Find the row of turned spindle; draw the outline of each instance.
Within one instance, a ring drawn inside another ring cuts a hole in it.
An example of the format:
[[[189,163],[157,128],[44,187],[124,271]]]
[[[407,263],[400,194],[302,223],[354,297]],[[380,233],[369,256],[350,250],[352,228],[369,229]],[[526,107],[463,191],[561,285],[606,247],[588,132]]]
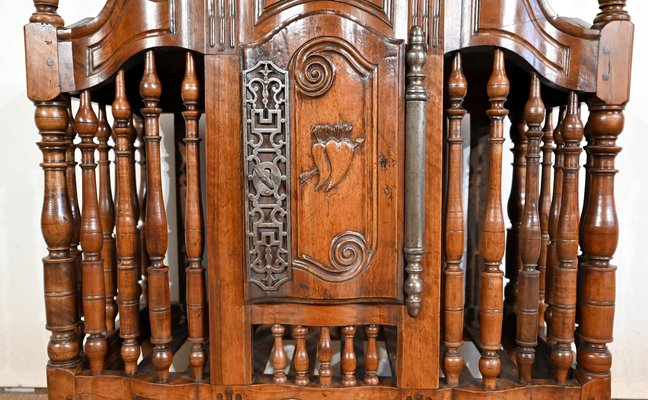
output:
[[[140,293],[148,306],[153,348],[152,361],[159,382],[167,382],[173,357],[171,349],[171,312],[168,267],[163,263],[167,247],[167,226],[162,189],[159,118],[162,111],[158,106],[162,88],[156,72],[154,52],[146,53],[144,75],[139,85],[143,101],[145,155],[141,154],[141,185],[146,194],[137,192],[135,166],[136,119],[127,98],[124,70],[118,71],[115,82],[115,98],[112,105],[116,168],[115,202],[112,197],[109,158],[111,129],[107,122],[105,105],[99,105],[98,117],[93,110],[89,90],[81,92],[78,112],[73,119],[69,99],[38,103],[35,117],[42,139],[39,144],[44,156],[43,166],[46,182],[42,226],[49,253],[44,262],[46,277],[46,306],[48,310],[48,328],[52,333],[48,349],[53,365],[70,366],[79,364],[82,344],[86,335],[84,352],[95,375],[103,371],[108,348],[107,339],[115,330],[115,318],[119,315],[119,334],[123,340],[121,352],[126,374],[135,375],[140,354]],[[201,205],[198,126],[200,87],[191,53],[186,54],[186,70],[181,92],[185,107],[187,161],[186,166],[187,184],[185,229],[187,258],[187,319],[191,348],[189,360],[193,379],[202,380],[206,358],[205,281],[201,258],[203,251],[203,225]],[[81,150],[81,211],[77,200],[75,147]],[[64,279],[47,279],[47,274],[58,275]],[[73,144],[77,133],[81,140],[78,145]],[[99,169],[99,194],[96,174],[97,164]]]
[[[341,352],[341,369],[342,377],[341,382],[343,386],[355,386],[359,384],[356,377],[357,361],[354,346],[354,338],[358,329],[354,326],[341,327],[341,333],[343,345]],[[308,327],[299,325],[292,328],[292,334],[296,343],[293,359],[293,365],[295,373],[294,384],[303,386],[310,384],[309,357],[305,340],[308,334]],[[319,385],[323,387],[331,386],[333,382],[331,363],[333,356],[333,352],[331,340],[330,327],[321,327],[317,350]],[[379,357],[377,345],[377,339],[380,327],[376,325],[367,325],[365,329],[367,344],[364,359],[365,373],[364,384],[369,385],[378,385],[380,381],[377,374],[379,365]],[[271,329],[274,339],[274,344],[270,360],[274,370],[273,382],[279,384],[287,383],[288,379],[286,372],[288,361],[284,346],[283,337],[286,331],[285,326],[278,324],[274,324]]]
[[[573,359],[572,347],[578,307],[578,357],[577,378],[583,382],[610,374],[611,357],[606,345],[611,341],[614,310],[614,267],[610,263],[618,239],[618,226],[613,196],[614,158],[619,151],[615,142],[623,127],[623,107],[606,105],[596,100],[590,101],[590,117],[587,129],[587,151],[585,199],[580,220],[578,198],[580,145],[585,129],[580,119],[579,97],[571,91],[566,106],[561,107],[557,127],[552,127],[552,109],[546,110],[541,98],[539,77],[532,73],[529,96],[521,124],[513,123],[512,130],[524,136],[524,153],[515,147],[513,190],[524,200],[518,221],[512,219],[514,234],[510,233],[506,244],[501,194],[503,122],[509,111],[504,107],[510,88],[504,65],[504,53],[495,49],[493,71],[487,86],[491,108],[485,112],[490,120],[488,194],[482,237],[483,269],[481,275],[481,301],[479,307],[481,356],[479,367],[485,389],[495,389],[502,365],[498,354],[502,346],[502,326],[505,309],[503,295],[503,274],[500,267],[505,250],[514,252],[515,257],[506,268],[511,281],[505,298],[514,303],[518,381],[523,384],[531,383],[539,330],[547,326],[547,342],[551,347],[551,359],[558,384],[567,384]],[[444,279],[445,283],[443,341],[446,350],[442,362],[448,385],[457,385],[464,364],[460,350],[463,343],[464,273],[461,267],[465,235],[462,199],[462,140],[461,122],[467,111],[461,106],[469,88],[462,71],[461,54],[456,54],[448,83],[448,181],[445,214],[444,248],[445,256]],[[551,179],[552,164],[554,168],[552,197]],[[582,252],[579,258],[579,239]],[[512,194],[513,202],[519,199]]]

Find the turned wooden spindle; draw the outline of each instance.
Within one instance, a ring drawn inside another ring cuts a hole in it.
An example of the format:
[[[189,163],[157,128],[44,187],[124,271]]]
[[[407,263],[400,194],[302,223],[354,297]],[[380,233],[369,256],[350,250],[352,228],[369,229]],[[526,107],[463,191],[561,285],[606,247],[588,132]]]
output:
[[[553,164],[552,160],[553,142],[553,108],[547,109],[542,139],[543,143],[542,150],[542,173],[539,204],[539,209],[541,232],[541,248],[538,263],[538,269],[540,273],[539,280],[539,304],[538,329],[543,330],[545,321],[545,312],[547,308],[546,298],[547,276],[547,255],[550,239],[548,231],[549,227],[549,216],[551,208],[551,169]]]
[[[74,277],[76,284],[77,311],[79,316],[78,329],[78,334],[79,348],[82,349],[85,336],[83,325],[83,312],[82,299],[80,295],[82,290],[81,283],[82,272],[81,269],[81,260],[82,254],[79,248],[80,240],[80,234],[81,212],[78,200],[78,196],[76,170],[77,165],[75,152],[77,147],[74,141],[77,135],[71,104],[71,97],[66,97],[66,105],[68,117],[68,124],[65,137],[68,142],[66,157],[68,164],[66,171],[66,177],[69,203],[72,217],[73,229],[72,238],[70,244],[70,256],[75,259],[76,269],[76,273]]]
[[[528,145],[526,134],[527,126],[522,112],[518,110],[513,112],[508,116],[511,122],[510,131],[510,137],[513,144],[511,151],[513,155],[511,189],[507,203],[507,214],[511,225],[506,232],[505,275],[508,281],[505,287],[505,298],[504,309],[506,321],[507,335],[512,342],[515,329],[515,311],[518,271],[521,267],[520,246],[520,229],[526,194],[526,156]]]
[[[115,225],[115,212],[112,194],[109,153],[112,147],[107,143],[112,133],[106,117],[106,108],[104,104],[99,105],[97,137],[98,141],[99,198],[99,207],[103,236],[103,242],[101,256],[103,263],[106,306],[106,332],[113,332],[115,329],[115,320],[117,313],[117,306],[115,301],[116,291],[116,275],[115,240],[113,236],[113,232]]]
[[[463,206],[462,201],[462,164],[463,140],[461,128],[461,123],[467,111],[461,106],[467,91],[467,83],[462,70],[461,55],[457,54],[454,59],[451,73],[448,82],[448,94],[450,102],[450,107],[447,111],[448,119],[448,182],[445,212],[445,234],[444,238],[446,263],[444,271],[445,286],[443,326],[443,342],[446,349],[443,359],[443,366],[447,384],[456,386],[459,382],[459,376],[463,368],[463,358],[460,351],[463,341],[464,299],[464,272],[461,267],[465,239]]]
[[[546,333],[547,343],[550,345],[554,344],[551,338],[551,321],[553,313],[553,295],[555,287],[554,273],[559,263],[556,250],[557,231],[562,199],[563,173],[563,151],[564,143],[562,139],[562,134],[563,122],[566,114],[567,106],[561,106],[559,114],[558,121],[553,133],[553,137],[556,143],[554,150],[555,159],[554,168],[554,175],[553,192],[548,223],[548,232],[550,241],[547,250],[546,275],[546,285],[545,301],[547,304],[547,308],[545,312]]]
[[[131,121],[131,126],[134,131],[134,137],[131,141],[133,157],[136,161],[133,165],[133,178],[136,174],[135,169],[139,170],[139,182],[135,182],[136,200],[135,204],[137,205],[135,210],[137,219],[137,227],[139,239],[137,251],[137,257],[139,269],[140,303],[146,305],[148,304],[148,273],[147,268],[150,263],[149,256],[145,244],[145,234],[146,186],[146,157],[145,144],[143,136],[144,129],[142,119],[133,113]]]
[[[552,348],[551,359],[555,369],[556,381],[560,384],[566,384],[568,379],[568,372],[573,360],[573,353],[570,347],[574,340],[574,330],[575,326],[578,252],[578,230],[579,208],[578,200],[579,172],[579,156],[582,150],[580,144],[583,137],[583,125],[580,119],[578,99],[577,94],[570,92],[567,113],[563,123],[562,136],[564,143],[563,187],[560,217],[558,222],[556,247],[559,264],[554,273],[555,289],[553,295],[553,311],[551,329],[551,336],[555,343]]]
[[[271,329],[271,331],[274,337],[274,344],[271,357],[271,361],[274,371],[273,382],[279,384],[283,384],[287,382],[286,368],[288,364],[287,356],[284,350],[283,337],[285,330],[284,326],[278,324],[274,324]]]
[[[169,345],[172,339],[171,334],[171,309],[170,305],[169,268],[164,263],[164,259],[167,249],[167,221],[162,190],[162,178],[161,173],[159,117],[162,110],[158,106],[162,88],[161,84],[156,72],[154,52],[149,50],[146,54],[144,75],[140,84],[140,93],[144,102],[144,106],[141,111],[145,119],[144,139],[146,143],[147,161],[147,193],[145,230],[146,248],[150,258],[150,265],[148,269],[148,295],[149,315],[151,327],[151,343],[155,345],[152,356],[152,363],[157,372],[158,381],[164,383],[168,381],[169,375],[169,369],[173,360],[173,355]]]
[[[97,117],[91,106],[90,92],[86,90],[81,93],[80,104],[75,121],[76,128],[81,139],[79,146],[82,156],[82,212],[80,236],[80,241],[83,254],[82,267],[82,291],[84,314],[84,326],[87,337],[85,347],[85,352],[90,361],[90,368],[93,373],[97,374],[103,371],[107,345],[104,333],[106,329],[106,308],[104,274],[101,254],[103,243],[103,234],[97,196],[95,171],[96,167],[94,152],[98,148],[94,141],[98,126]]]
[[[40,23],[52,25],[57,26],[64,26],[64,21],[57,12],[59,0],[33,0],[34,5],[37,10],[31,16],[29,21],[32,23]]]
[[[613,21],[630,21],[630,14],[625,9],[627,1],[625,0],[598,0],[600,10],[601,10],[594,20],[594,27],[600,28],[606,24]]]
[[[188,328],[189,332],[188,341],[192,345],[189,360],[194,380],[202,380],[206,356],[204,345],[206,338],[205,322],[206,310],[206,300],[204,270],[202,266],[203,242],[204,238],[200,181],[200,176],[198,122],[201,113],[198,108],[198,102],[200,94],[200,85],[196,74],[193,56],[187,52],[185,76],[181,88],[182,97],[186,108],[184,112],[186,136],[184,140],[186,144],[186,182],[185,243],[187,258],[189,264],[186,270],[186,297]]]
[[[366,385],[379,385],[379,379],[377,373],[379,365],[379,356],[377,346],[377,338],[379,331],[379,327],[376,325],[370,325],[365,328],[367,339],[367,345],[365,355],[365,367],[366,373],[364,381]]]
[[[333,354],[329,327],[321,327],[320,338],[318,345],[318,356],[320,365],[318,369],[319,381],[320,386],[325,387],[332,385],[332,375],[331,362]]]
[[[503,120],[509,112],[504,107],[509,90],[509,83],[504,66],[504,55],[502,50],[495,50],[493,71],[487,85],[487,90],[491,107],[486,112],[490,120],[489,149],[489,166],[488,197],[484,220],[482,240],[482,251],[484,262],[484,268],[482,272],[482,292],[480,308],[480,334],[482,353],[479,363],[479,368],[483,378],[483,385],[485,389],[492,390],[496,388],[497,378],[501,369],[501,364],[498,353],[501,347],[501,341],[503,310],[503,274],[499,267],[504,253],[505,242],[504,223],[501,194],[502,150],[504,140],[503,135]]]
[[[118,263],[118,301],[120,320],[120,336],[123,340],[121,351],[121,356],[124,361],[126,374],[133,376],[137,371],[137,363],[140,353],[140,347],[137,339],[140,333],[139,324],[139,296],[137,284],[138,276],[137,252],[138,236],[136,225],[137,219],[132,205],[135,194],[130,186],[133,173],[131,153],[129,146],[131,107],[127,99],[124,71],[120,70],[116,78],[116,91],[112,109],[114,119],[115,149],[117,170],[116,177],[116,185],[119,196],[117,197],[116,244]]]
[[[309,359],[306,344],[306,336],[308,333],[308,328],[300,325],[293,328],[293,336],[296,342],[295,353],[293,358],[293,362],[295,373],[295,384],[303,386],[308,384],[310,382],[309,377]]]
[[[613,340],[613,327],[615,308],[615,281],[616,267],[610,263],[618,244],[619,227],[615,204],[614,181],[616,172],[615,159],[621,148],[617,146],[616,142],[624,127],[623,106],[607,105],[595,99],[589,103],[590,114],[588,124],[592,142],[590,146],[591,158],[590,172],[591,176],[591,185],[587,201],[589,205],[583,219],[583,252],[585,259],[582,265],[579,336],[581,345],[578,352],[576,376],[582,384],[594,379],[610,377],[612,357],[607,345]]]
[[[46,313],[46,329],[51,332],[47,349],[50,366],[72,368],[79,364],[80,345],[78,328],[79,318],[77,297],[76,260],[70,251],[74,228],[67,187],[66,172],[70,165],[66,157],[71,143],[65,138],[68,125],[66,105],[60,98],[54,101],[36,102],[34,121],[41,137],[38,145],[43,155],[42,167],[44,174],[44,193],[41,220],[42,234],[47,246],[48,254],[43,258],[44,286]]]
[[[540,142],[543,134],[541,126],[545,116],[545,110],[540,91],[540,81],[537,75],[532,74],[530,93],[524,111],[524,118],[528,128],[526,135],[528,142],[526,158],[525,203],[520,229],[520,254],[522,262],[522,268],[518,273],[518,288],[516,298],[517,327],[516,332],[518,379],[521,384],[530,384],[532,377],[532,367],[535,360],[535,348],[537,344],[539,304],[539,277],[538,262],[541,250],[541,234],[540,219],[538,207],[539,195]]]
[[[344,337],[344,345],[341,358],[342,382],[343,386],[355,386],[357,383],[355,372],[357,365],[356,356],[353,343],[356,330],[356,326],[347,326],[342,328],[342,333]]]

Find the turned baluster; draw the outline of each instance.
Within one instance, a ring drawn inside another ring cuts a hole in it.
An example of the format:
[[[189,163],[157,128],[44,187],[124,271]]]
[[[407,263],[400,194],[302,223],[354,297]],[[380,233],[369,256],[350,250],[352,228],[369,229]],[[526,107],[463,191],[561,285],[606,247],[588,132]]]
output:
[[[68,146],[66,154],[66,158],[68,165],[66,172],[67,189],[73,226],[72,237],[70,244],[70,256],[75,259],[76,268],[75,266],[76,273],[74,277],[76,281],[76,287],[77,309],[79,317],[78,328],[78,334],[79,348],[82,349],[84,340],[83,313],[82,299],[80,295],[82,290],[81,285],[81,256],[82,254],[79,248],[80,236],[81,213],[78,198],[76,171],[77,163],[75,157],[76,144],[74,142],[77,135],[76,129],[74,125],[74,118],[71,106],[71,98],[67,97],[66,101],[68,124],[65,137],[68,142]]]
[[[82,212],[80,236],[80,241],[83,254],[82,264],[83,276],[82,292],[84,313],[85,331],[88,336],[85,346],[85,352],[90,361],[90,368],[93,373],[97,374],[103,371],[105,357],[107,350],[107,345],[104,333],[106,329],[106,312],[105,289],[103,265],[101,254],[103,242],[103,234],[100,217],[97,197],[94,153],[97,147],[94,140],[98,127],[97,117],[92,108],[89,90],[81,93],[79,109],[76,116],[76,127],[82,142],[77,146],[81,149],[82,157]]]
[[[111,148],[108,143],[111,133],[106,117],[106,109],[104,104],[99,105],[97,137],[98,141],[99,197],[99,206],[103,236],[103,242],[101,256],[103,263],[105,291],[106,311],[106,328],[107,332],[113,332],[115,329],[115,320],[117,312],[117,306],[115,302],[116,290],[115,279],[116,275],[115,242],[113,235],[115,223],[115,216],[111,185],[111,181],[109,153]]]
[[[169,346],[172,339],[171,334],[171,318],[170,295],[168,268],[164,263],[164,259],[167,248],[167,221],[162,190],[159,120],[161,110],[158,106],[162,89],[161,84],[156,72],[154,52],[149,50],[146,54],[144,75],[140,85],[140,93],[144,102],[144,107],[141,111],[145,119],[145,128],[144,139],[146,143],[146,148],[148,164],[147,173],[147,194],[145,230],[146,248],[149,254],[150,262],[148,269],[148,295],[149,315],[151,326],[151,343],[155,345],[152,356],[152,363],[157,372],[158,381],[164,383],[169,379],[169,368],[173,360],[172,352]]]
[[[57,26],[63,26],[64,22],[57,12],[59,0],[33,0],[34,5],[37,10],[31,16],[29,21],[32,23],[40,23],[52,25]]]
[[[551,359],[556,372],[556,381],[560,384],[567,384],[568,372],[573,360],[571,345],[574,339],[578,253],[578,230],[579,208],[578,199],[580,142],[583,137],[583,126],[578,113],[579,108],[577,94],[570,92],[567,113],[563,123],[562,136],[564,143],[563,189],[560,215],[557,232],[556,248],[559,261],[559,265],[554,272],[555,289],[553,295],[553,311],[551,329],[551,336],[555,343],[552,348]]]
[[[355,371],[357,366],[357,362],[353,342],[356,331],[355,326],[347,326],[342,328],[342,333],[344,337],[344,345],[341,360],[341,369],[343,374],[342,383],[345,386],[355,386],[357,382],[355,375]]]
[[[137,371],[137,363],[140,353],[140,347],[137,339],[140,333],[139,326],[139,296],[137,284],[138,274],[138,267],[136,258],[138,238],[136,226],[137,220],[133,207],[133,198],[135,194],[131,187],[132,172],[132,158],[129,144],[131,107],[127,99],[124,72],[120,70],[116,78],[116,91],[112,109],[114,119],[115,149],[117,171],[116,176],[116,185],[119,196],[117,197],[116,244],[118,263],[118,301],[120,320],[120,337],[124,340],[121,349],[121,356],[124,361],[126,375],[134,375]]]
[[[543,134],[541,126],[545,116],[545,110],[540,93],[540,81],[537,75],[532,74],[530,93],[524,111],[524,118],[528,128],[526,135],[528,142],[526,158],[525,203],[520,229],[520,254],[522,262],[522,268],[518,273],[518,288],[516,298],[517,327],[516,332],[518,375],[519,383],[530,384],[532,377],[532,367],[535,360],[535,348],[537,344],[539,304],[539,277],[540,273],[537,268],[541,249],[541,235],[540,218],[538,209],[539,193],[540,142]]]
[[[308,333],[308,328],[303,326],[297,326],[293,328],[293,336],[296,341],[296,346],[293,361],[295,372],[295,384],[300,385],[306,385],[310,382],[309,377],[309,359],[306,346],[306,336]]]
[[[551,345],[554,343],[551,337],[551,321],[553,313],[553,295],[555,288],[555,283],[554,279],[555,271],[559,263],[556,250],[556,244],[558,225],[560,214],[562,198],[563,174],[563,151],[564,143],[562,139],[562,134],[563,122],[566,114],[567,106],[561,106],[557,125],[553,133],[553,137],[556,143],[554,150],[555,159],[554,168],[554,179],[552,200],[548,223],[548,231],[550,242],[547,249],[546,284],[546,289],[545,300],[547,304],[547,309],[545,312],[545,321],[547,325],[546,333],[547,343]]]
[[[613,21],[630,21],[630,16],[627,10],[625,10],[627,0],[598,0],[600,10],[601,10],[594,20],[594,26],[599,28],[603,27],[607,23]]]
[[[376,325],[370,325],[365,328],[367,339],[367,345],[365,355],[365,365],[366,375],[364,380],[367,385],[378,385],[379,383],[377,372],[379,365],[379,356],[377,346],[377,338],[379,331],[379,327]]]
[[[205,353],[204,344],[206,340],[205,323],[205,289],[204,270],[202,266],[203,240],[203,222],[200,183],[200,176],[198,122],[200,115],[198,104],[200,93],[200,87],[196,73],[193,56],[187,52],[185,77],[182,83],[182,96],[186,109],[183,113],[185,119],[186,129],[186,178],[185,242],[187,258],[189,264],[186,270],[186,289],[187,315],[189,335],[188,341],[192,346],[189,357],[193,378],[197,380],[202,380],[205,361]]]
[[[149,256],[145,244],[145,237],[146,191],[146,157],[145,144],[143,136],[143,123],[140,117],[134,114],[132,115],[131,126],[134,131],[133,137],[131,140],[133,159],[137,158],[136,162],[139,173],[139,186],[136,181],[135,162],[132,167],[133,173],[133,182],[135,182],[136,200],[135,202],[136,206],[135,210],[137,219],[137,227],[139,239],[137,251],[137,258],[139,267],[140,304],[148,305],[148,275],[147,268],[150,263]]]
[[[443,342],[446,349],[443,360],[443,365],[447,384],[456,386],[459,382],[459,376],[463,367],[463,360],[460,350],[463,343],[464,297],[464,273],[461,267],[464,245],[464,219],[462,199],[462,163],[463,141],[461,126],[461,122],[467,111],[461,106],[467,91],[467,83],[462,70],[461,55],[457,54],[454,59],[452,69],[448,83],[448,93],[450,100],[450,107],[447,111],[448,119],[448,182],[445,212],[445,246],[446,266],[444,270],[445,285],[444,318]]]
[[[66,171],[70,165],[66,157],[71,143],[65,138],[68,125],[66,103],[60,99],[52,101],[35,102],[36,108],[34,117],[41,139],[38,145],[43,155],[44,193],[41,220],[42,234],[47,246],[48,254],[43,258],[44,286],[46,313],[46,329],[51,332],[47,349],[49,365],[59,367],[73,367],[78,366],[80,349],[78,326],[79,320],[77,305],[76,258],[70,253],[70,245],[73,241],[74,226],[68,194]]]
[[[538,269],[540,273],[539,280],[539,305],[538,328],[540,330],[544,329],[545,313],[547,306],[546,300],[547,282],[547,255],[550,239],[548,231],[549,227],[549,217],[551,206],[551,171],[552,165],[553,137],[554,126],[553,125],[553,109],[546,110],[546,115],[542,138],[543,142],[542,151],[542,175],[540,192],[539,209],[541,232],[541,249],[538,264]]]
[[[271,361],[274,371],[273,382],[279,384],[283,384],[287,382],[286,369],[288,363],[286,354],[284,350],[283,337],[285,330],[284,326],[278,324],[274,324],[271,329],[271,331],[274,337],[274,345],[271,357]]]
[[[510,149],[513,154],[511,190],[507,203],[507,213],[511,226],[507,228],[505,260],[505,276],[508,280],[505,289],[505,300],[506,328],[511,339],[515,328],[515,311],[518,271],[521,267],[520,245],[520,230],[526,195],[526,156],[528,145],[526,134],[527,125],[524,120],[522,111],[513,111],[509,116],[511,123],[510,136],[514,146]]]
[[[490,120],[489,149],[489,172],[487,205],[484,220],[482,240],[482,252],[484,260],[484,268],[482,272],[482,292],[480,308],[480,334],[482,353],[479,364],[479,368],[483,378],[483,385],[485,389],[491,390],[496,388],[497,377],[501,369],[501,364],[498,353],[501,347],[501,341],[503,310],[503,274],[500,268],[501,261],[504,254],[504,244],[505,238],[501,194],[502,148],[504,140],[503,135],[503,120],[509,112],[503,107],[509,91],[509,83],[504,67],[504,55],[501,49],[495,50],[493,71],[487,85],[487,91],[492,107],[486,112]]]
[[[331,362],[333,354],[329,327],[321,327],[320,338],[318,345],[318,355],[320,364],[318,370],[320,386],[325,387],[332,385],[332,375]]]
[[[614,195],[615,159],[621,148],[617,146],[616,142],[624,127],[623,106],[607,105],[596,99],[589,104],[590,114],[588,123],[592,140],[590,147],[591,157],[590,173],[591,179],[587,211],[584,216],[583,231],[583,252],[584,256],[580,308],[580,328],[579,332],[581,343],[578,353],[576,376],[582,384],[594,379],[609,377],[612,357],[607,345],[613,338],[613,327],[615,307],[615,279],[616,267],[610,263],[617,247],[619,228]]]

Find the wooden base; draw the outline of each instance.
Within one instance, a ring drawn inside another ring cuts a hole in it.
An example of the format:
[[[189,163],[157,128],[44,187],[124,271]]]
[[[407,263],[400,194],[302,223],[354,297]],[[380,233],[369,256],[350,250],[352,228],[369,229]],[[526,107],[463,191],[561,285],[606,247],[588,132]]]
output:
[[[548,380],[537,380],[527,387],[504,380],[498,380],[498,389],[493,391],[483,391],[480,385],[471,384],[458,387],[443,387],[434,390],[418,389],[407,389],[384,386],[373,387],[363,386],[349,388],[337,385],[327,388],[322,388],[315,385],[307,386],[263,384],[240,386],[211,385],[205,382],[195,382],[181,374],[171,374],[170,382],[166,384],[155,383],[151,375],[128,377],[118,373],[106,373],[95,377],[88,372],[78,372],[50,367],[47,372],[50,385],[49,400],[81,399],[86,400],[100,399],[195,400],[276,400],[290,399],[311,400],[328,398],[338,400],[419,400],[504,399],[511,400],[534,399],[597,400],[610,399],[610,379],[600,379],[581,386],[575,383],[563,386],[559,386]]]

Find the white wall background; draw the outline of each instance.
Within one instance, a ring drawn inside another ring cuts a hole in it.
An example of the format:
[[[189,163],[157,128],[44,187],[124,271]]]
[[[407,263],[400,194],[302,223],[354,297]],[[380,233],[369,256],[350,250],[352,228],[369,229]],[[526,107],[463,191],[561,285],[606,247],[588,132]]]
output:
[[[11,1],[11,6],[3,7],[3,23],[0,27],[2,61],[0,65],[0,116],[3,137],[0,154],[0,386],[22,386],[41,387],[46,385],[45,374],[47,334],[45,328],[41,257],[45,254],[39,223],[42,200],[42,173],[38,165],[42,156],[35,143],[38,139],[33,122],[33,107],[26,97],[22,29],[33,9],[32,1]],[[618,299],[615,326],[615,342],[610,346],[614,355],[613,374],[613,398],[648,398],[648,382],[645,378],[647,353],[644,332],[648,330],[648,312],[644,309],[648,301],[648,290],[644,286],[648,279],[648,269],[645,265],[645,252],[648,242],[644,233],[648,223],[648,216],[643,206],[648,198],[648,182],[644,164],[648,143],[642,135],[648,127],[648,114],[644,108],[648,101],[648,74],[643,73],[648,66],[648,54],[645,50],[648,39],[648,1],[630,0],[628,8],[636,24],[633,90],[626,114],[626,128],[618,143],[624,148],[616,163],[621,172],[617,178],[617,205],[621,228],[619,247],[614,260],[619,267],[617,278]],[[104,3],[99,0],[61,0],[60,14],[69,23],[97,14]],[[597,11],[596,0],[550,1],[560,15],[575,16],[591,22]],[[504,200],[509,195],[506,180],[504,186]]]

